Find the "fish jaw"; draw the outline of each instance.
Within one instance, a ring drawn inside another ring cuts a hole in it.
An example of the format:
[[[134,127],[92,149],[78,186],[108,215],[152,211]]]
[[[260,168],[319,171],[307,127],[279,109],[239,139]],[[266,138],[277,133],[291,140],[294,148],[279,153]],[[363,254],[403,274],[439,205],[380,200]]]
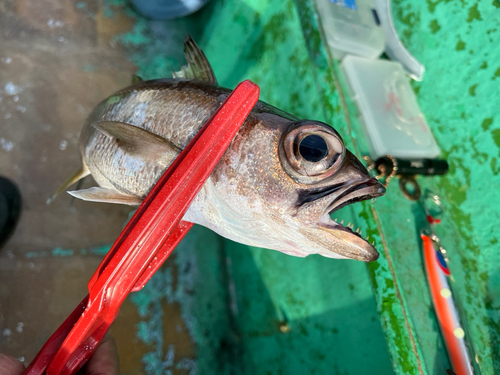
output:
[[[318,224],[318,227],[328,235],[335,238],[331,240],[338,243],[337,251],[345,258],[359,260],[366,262],[371,262],[377,260],[379,256],[377,250],[357,233],[353,231],[348,227],[342,225],[331,219],[329,215],[325,215]]]
[[[374,178],[369,176],[365,168],[354,155],[347,151],[344,166],[327,182],[323,183],[320,187],[316,187],[299,191],[297,202],[297,210],[296,219],[303,225],[302,232],[308,238],[315,241],[331,255],[325,255],[325,251],[321,252],[324,256],[347,258],[370,262],[376,260],[379,255],[375,248],[359,234],[348,226],[331,219],[330,215],[347,205],[369,199],[377,198],[385,194],[385,187]]]
[[[350,192],[335,200],[330,207],[335,207],[320,218],[318,225],[321,229],[338,238],[349,246],[343,246],[343,253],[350,253],[350,258],[370,262],[378,259],[379,255],[373,245],[368,242],[368,238],[363,238],[359,232],[359,227],[356,231],[352,231],[353,227],[345,226],[335,220],[331,219],[330,215],[343,206],[352,203],[372,198],[374,199],[385,194],[385,188],[379,182],[374,179],[369,180],[349,188]]]
[[[301,214],[297,215],[298,220],[302,222],[303,226],[301,232],[308,238],[317,242],[323,248],[327,250],[327,254],[322,250],[322,255],[330,257],[354,259],[369,262],[376,260],[379,255],[374,247],[356,231],[354,231],[348,226],[331,219],[330,215],[340,208],[352,203],[381,196],[385,193],[385,189],[379,182],[374,179],[369,179],[352,183],[333,193],[317,200],[309,203],[307,207],[303,207]],[[316,216],[316,220],[311,219]]]

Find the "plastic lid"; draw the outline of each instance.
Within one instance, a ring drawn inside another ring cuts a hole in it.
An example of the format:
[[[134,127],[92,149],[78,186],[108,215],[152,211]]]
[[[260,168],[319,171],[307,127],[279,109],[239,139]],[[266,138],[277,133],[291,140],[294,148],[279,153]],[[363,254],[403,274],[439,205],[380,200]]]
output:
[[[384,30],[378,24],[378,18],[374,9],[374,0],[317,0],[317,6],[327,41],[334,58],[340,59],[347,53],[361,56],[369,58],[376,58],[383,52],[385,44]]]
[[[440,151],[424,116],[419,107],[414,93],[401,64],[384,60],[373,60],[352,56],[346,56],[341,65],[345,77],[352,97],[356,101],[362,117],[361,123],[370,148],[371,158],[378,158],[388,154],[395,157],[406,158],[434,158],[438,156]]]

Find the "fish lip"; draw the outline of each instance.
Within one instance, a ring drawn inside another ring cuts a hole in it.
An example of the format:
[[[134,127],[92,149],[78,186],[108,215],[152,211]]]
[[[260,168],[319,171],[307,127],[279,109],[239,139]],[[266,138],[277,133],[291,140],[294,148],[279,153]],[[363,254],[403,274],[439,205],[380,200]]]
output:
[[[354,182],[347,186],[325,209],[325,213],[331,214],[336,211],[349,204],[379,197],[385,194],[386,190],[384,186],[379,181],[374,178],[370,178],[363,180]]]
[[[346,248],[339,254],[347,258],[358,260],[366,262],[371,262],[377,260],[379,256],[379,254],[373,245],[372,245],[358,233],[353,231],[348,227],[343,226],[330,218],[327,213],[318,223],[318,227],[345,242],[349,243],[348,249]]]
[[[366,200],[372,198],[376,198],[385,194],[385,187],[373,178],[370,178],[352,183],[345,188],[326,208],[324,214],[317,223],[318,227],[349,243],[350,250],[348,254],[343,254],[349,258],[359,260],[366,262],[371,262],[378,259],[379,254],[375,248],[364,238],[360,234],[330,218],[330,214],[349,204]],[[333,191],[338,191],[339,187],[335,187]]]

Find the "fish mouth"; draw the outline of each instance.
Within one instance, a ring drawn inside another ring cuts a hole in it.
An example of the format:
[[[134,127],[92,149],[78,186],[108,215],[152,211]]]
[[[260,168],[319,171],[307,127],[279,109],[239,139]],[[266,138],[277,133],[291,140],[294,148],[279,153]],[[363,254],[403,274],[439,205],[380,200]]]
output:
[[[363,181],[350,184],[340,193],[338,197],[329,204],[325,211],[330,214],[350,204],[370,199],[375,199],[385,194],[386,189],[379,181],[373,178],[370,178]],[[336,187],[334,191],[339,190]]]
[[[326,189],[317,192],[309,197],[309,201],[328,196],[334,192],[338,192],[343,189],[327,207],[318,222],[318,227],[334,236],[346,245],[337,250],[340,255],[347,258],[370,262],[378,259],[379,255],[374,246],[368,242],[369,238],[364,238],[359,228],[355,230],[351,223],[343,226],[343,219],[340,223],[336,220],[332,220],[330,215],[341,208],[353,203],[360,202],[365,200],[377,198],[385,194],[385,187],[372,177],[368,179],[352,183],[347,186],[332,186]]]

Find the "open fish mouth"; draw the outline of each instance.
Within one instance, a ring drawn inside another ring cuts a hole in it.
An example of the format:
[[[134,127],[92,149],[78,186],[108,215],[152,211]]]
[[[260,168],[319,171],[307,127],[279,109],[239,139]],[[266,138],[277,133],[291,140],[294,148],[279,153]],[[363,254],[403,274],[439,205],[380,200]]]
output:
[[[350,204],[380,197],[385,193],[385,188],[376,179],[370,178],[369,179],[351,184],[344,188],[342,192],[326,207],[325,213],[318,222],[318,226],[322,229],[346,243],[346,246],[340,250],[340,255],[353,259],[361,260],[367,262],[373,261],[377,259],[379,255],[373,245],[369,243],[369,237],[362,237],[362,231],[358,229],[354,230],[354,226],[350,223],[343,225],[343,219],[340,223],[336,220],[332,220],[330,215],[341,208]],[[328,195],[334,191],[338,192],[342,187],[335,186],[330,188],[328,192],[325,190],[319,194]]]

